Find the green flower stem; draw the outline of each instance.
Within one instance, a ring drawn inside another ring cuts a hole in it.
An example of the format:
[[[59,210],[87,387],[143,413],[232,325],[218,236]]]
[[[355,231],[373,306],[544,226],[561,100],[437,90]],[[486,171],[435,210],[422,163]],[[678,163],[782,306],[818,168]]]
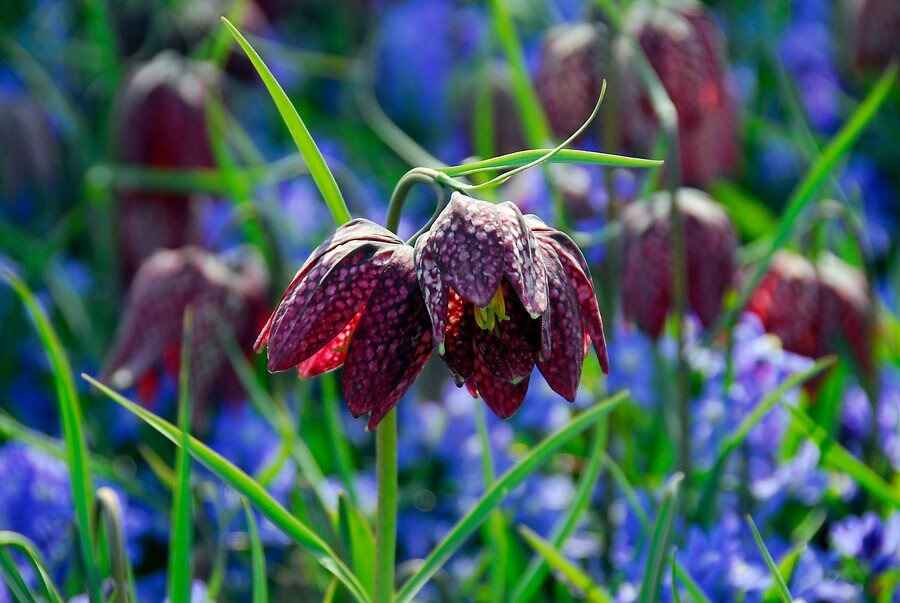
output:
[[[397,447],[397,420],[396,409],[392,409],[381,421],[376,431],[376,467],[378,491],[376,525],[375,584],[374,603],[390,603],[393,598],[395,567],[398,478]]]
[[[651,159],[629,157],[612,154],[565,148],[560,150],[546,160],[551,163],[582,164],[629,168],[656,168],[662,165],[664,161]],[[524,165],[549,154],[554,149],[548,148],[539,148],[519,151],[469,163],[443,168],[437,170],[449,176],[457,177],[485,171],[495,171]]]

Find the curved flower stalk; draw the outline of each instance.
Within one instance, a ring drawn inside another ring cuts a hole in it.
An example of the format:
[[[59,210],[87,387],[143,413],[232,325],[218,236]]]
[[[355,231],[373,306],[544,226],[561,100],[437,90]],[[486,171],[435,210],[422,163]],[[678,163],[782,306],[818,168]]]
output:
[[[355,219],[342,226],[315,250],[297,273],[257,339],[256,350],[266,345],[269,371],[281,371],[296,367],[301,377],[310,377],[344,366],[343,383],[346,400],[353,415],[370,414],[368,428],[373,429],[407,390],[421,370],[433,347],[428,318],[413,264],[413,249],[383,227],[364,219]]]

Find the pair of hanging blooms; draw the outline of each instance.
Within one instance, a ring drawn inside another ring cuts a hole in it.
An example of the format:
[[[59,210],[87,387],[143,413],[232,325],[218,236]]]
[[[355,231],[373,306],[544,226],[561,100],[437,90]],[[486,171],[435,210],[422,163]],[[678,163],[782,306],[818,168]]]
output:
[[[465,185],[433,170],[418,169],[419,175],[455,189],[431,225],[407,244],[386,228],[360,218],[346,223],[316,249],[298,271],[259,336],[254,349],[267,348],[269,371],[282,371],[296,367],[302,377],[311,377],[343,366],[343,392],[353,416],[369,415],[368,427],[373,430],[409,388],[434,350],[438,351],[459,386],[465,385],[473,396],[480,396],[498,417],[506,418],[517,412],[527,392],[530,375],[536,365],[553,390],[573,402],[589,344],[593,344],[603,371],[609,370],[601,315],[586,260],[571,238],[532,215],[525,215],[512,203],[491,204],[464,194],[482,186]],[[575,134],[543,157],[488,182],[493,185],[546,160],[578,136],[597,114],[600,100],[590,118]]]

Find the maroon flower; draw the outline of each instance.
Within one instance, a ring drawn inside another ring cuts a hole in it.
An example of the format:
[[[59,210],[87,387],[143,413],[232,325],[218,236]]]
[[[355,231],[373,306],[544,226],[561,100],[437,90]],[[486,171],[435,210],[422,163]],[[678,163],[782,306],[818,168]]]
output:
[[[121,96],[116,129],[118,160],[123,163],[156,168],[199,168],[213,166],[213,158],[208,139],[204,109],[207,88],[214,83],[211,72],[168,51],[138,68],[130,77]],[[199,237],[190,195],[128,189],[119,194],[118,215],[120,255],[126,277],[130,277],[151,254],[161,248],[178,248],[197,241]]]
[[[473,395],[480,395],[497,416],[510,417],[520,406],[527,391],[530,373],[536,363],[553,389],[573,401],[588,340],[592,340],[605,371],[607,366],[602,322],[586,263],[580,251],[566,235],[550,228],[534,216],[523,216],[512,203],[494,205],[455,193],[430,230],[417,240],[415,256],[416,271],[431,321],[434,340],[459,386],[465,384]]]
[[[605,38],[598,26],[586,23],[557,26],[549,31],[543,43],[540,66],[537,72],[535,86],[554,134],[559,137],[566,138],[578,129],[592,112],[600,93],[601,85],[600,61],[602,56],[601,49]]]
[[[633,202],[622,212],[623,240],[623,271],[622,294],[623,309],[627,317],[655,339],[660,335],[672,303],[670,200],[669,192],[659,192],[649,200]],[[734,282],[736,271],[736,236],[727,215],[707,194],[695,189],[683,188],[678,191],[678,202],[684,218],[688,303],[704,325],[710,327],[719,317],[723,295]]]
[[[301,376],[309,377],[344,366],[343,381],[344,396],[353,415],[371,414],[368,425],[372,430],[407,390],[421,370],[433,348],[426,307],[417,283],[413,260],[413,248],[405,244],[391,232],[367,220],[357,219],[342,226],[314,251],[297,273],[257,339],[256,350],[266,345],[269,371],[282,371],[296,366]]]
[[[812,358],[841,352],[844,345],[864,373],[871,373],[873,368],[872,345],[873,335],[869,311],[871,304],[864,274],[830,254],[826,254],[814,265],[803,257],[789,252],[780,252],[774,259],[770,268],[748,303],[748,310],[759,316],[766,330],[778,336],[786,350]]]
[[[859,68],[884,68],[894,59],[900,59],[900,3],[895,0],[863,0],[859,7],[856,21],[855,40],[856,63]]]
[[[463,103],[464,109],[462,113],[464,130],[468,134],[474,153],[477,125],[474,120],[477,109],[476,102],[485,84],[489,87],[491,111],[491,121],[493,129],[493,154],[497,155],[511,153],[525,148],[525,137],[517,103],[513,92],[509,70],[504,64],[493,64],[489,66],[490,74],[487,83],[479,72],[469,84]]]
[[[127,304],[103,372],[104,379],[121,388],[138,385],[138,393],[146,404],[154,398],[160,369],[177,374],[181,344],[184,312],[190,307],[193,314],[191,357],[192,395],[199,409],[210,401],[215,392],[230,400],[238,397],[241,391],[228,359],[220,345],[218,324],[230,324],[242,349],[249,349],[258,328],[265,316],[268,273],[262,260],[255,251],[245,247],[220,257],[191,246],[182,249],[159,251],[146,260],[137,273],[129,292]]]
[[[677,110],[682,178],[685,184],[701,186],[730,173],[736,166],[739,156],[734,102],[729,93],[722,48],[721,33],[716,25],[699,7],[677,11],[662,7],[635,13],[631,25],[633,32]],[[644,89],[633,75],[622,82],[625,138],[629,145],[642,149],[656,139],[657,123],[654,110]],[[626,63],[622,68],[623,75],[634,74],[634,69],[627,64],[632,58],[622,56]]]

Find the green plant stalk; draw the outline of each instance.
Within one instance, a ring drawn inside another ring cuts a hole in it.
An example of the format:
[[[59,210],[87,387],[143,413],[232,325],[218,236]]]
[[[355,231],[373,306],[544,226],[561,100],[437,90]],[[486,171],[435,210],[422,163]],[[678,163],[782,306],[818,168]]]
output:
[[[376,560],[374,603],[391,603],[394,590],[395,568],[398,476],[397,453],[397,418],[396,409],[391,409],[379,424],[376,433],[376,470],[378,491],[376,525]]]
[[[325,425],[332,443],[334,455],[342,482],[350,500],[354,505],[358,505],[358,498],[354,481],[354,474],[351,453],[341,422],[339,404],[340,400],[338,392],[336,379],[334,374],[327,374],[322,376],[320,381],[322,389],[323,405],[323,410],[325,417]]]
[[[277,527],[313,556],[320,565],[340,580],[355,600],[361,603],[369,603],[370,599],[356,576],[324,540],[313,530],[281,505],[257,482],[239,468],[195,438],[190,436],[187,441],[192,456],[207,467],[247,499]],[[182,432],[175,426],[86,374],[81,377],[105,395],[137,416],[175,445],[182,446]]]
[[[645,566],[644,575],[638,600],[642,603],[649,603],[658,600],[658,594],[666,560],[669,555],[669,545],[672,529],[672,525],[676,510],[678,495],[678,489],[683,477],[679,474],[675,474],[669,481],[666,486],[662,502],[659,507]]]
[[[486,530],[484,532],[487,541],[491,544],[494,561],[490,566],[491,578],[491,601],[504,601],[507,564],[508,543],[504,518],[501,510],[496,510],[491,513]],[[482,453],[482,476],[485,490],[491,486],[495,479],[495,470],[489,434],[486,421],[484,406],[476,403],[474,411],[478,435]]]
[[[191,457],[189,451],[190,415],[191,403],[190,380],[191,361],[190,356],[192,333],[192,309],[188,308],[184,315],[179,377],[178,424],[180,443],[176,461],[176,488],[173,494],[172,511],[172,527],[169,546],[168,589],[169,600],[173,603],[189,603],[191,596],[191,556],[192,536]]]
[[[94,503],[93,481],[89,471],[89,455],[82,427],[83,423],[80,404],[73,380],[70,364],[58,336],[48,318],[25,283],[10,271],[0,269],[0,276],[16,293],[27,310],[35,325],[45,351],[51,364],[66,447],[67,464],[69,471],[81,557],[83,561],[89,599],[94,603],[102,601],[101,594],[90,513]]]
[[[777,565],[766,547],[757,527],[752,519],[750,515],[746,515],[746,520],[752,532],[753,537],[762,556],[772,576],[784,603],[790,603],[794,600],[783,577],[780,572]]]
[[[594,603],[612,603],[613,599],[607,590],[598,584],[579,567],[570,561],[551,543],[543,539],[536,533],[525,525],[519,526],[519,531],[525,540],[545,562],[550,564],[584,595],[585,600]]]
[[[114,588],[109,599],[110,603],[133,603],[137,601],[133,579],[132,570],[125,542],[123,511],[117,494],[109,487],[100,487],[96,495],[96,503],[93,511],[95,525],[99,527],[102,521],[110,547],[110,566]]]
[[[546,438],[533,448],[512,467],[494,482],[474,506],[457,523],[421,564],[415,574],[406,581],[398,592],[394,603],[410,603],[419,591],[465,541],[481,524],[511,490],[515,488],[548,459],[557,450],[611,411],[627,397],[627,392],[620,392],[574,418],[565,426]]]
[[[265,556],[262,543],[260,539],[259,531],[255,517],[245,497],[240,500],[244,511],[247,525],[251,551],[252,581],[252,599],[253,603],[267,603],[269,599],[267,585]]]
[[[33,543],[26,537],[12,531],[0,531],[0,565],[2,565],[3,573],[9,573],[20,578],[13,582],[14,587],[21,587],[24,583],[14,562],[5,549],[13,549],[24,555],[33,566],[48,600],[52,603],[62,603],[62,599],[58,591],[53,583],[41,554]],[[34,600],[26,586],[25,594]]]
[[[494,171],[517,167],[528,164],[549,154],[554,149],[550,148],[536,148],[520,151],[449,167],[435,168],[440,172],[453,177],[457,177],[487,171]],[[603,166],[629,168],[656,168],[663,165],[663,160],[658,160],[632,157],[575,149],[563,148],[546,160],[550,163],[599,165]]]

